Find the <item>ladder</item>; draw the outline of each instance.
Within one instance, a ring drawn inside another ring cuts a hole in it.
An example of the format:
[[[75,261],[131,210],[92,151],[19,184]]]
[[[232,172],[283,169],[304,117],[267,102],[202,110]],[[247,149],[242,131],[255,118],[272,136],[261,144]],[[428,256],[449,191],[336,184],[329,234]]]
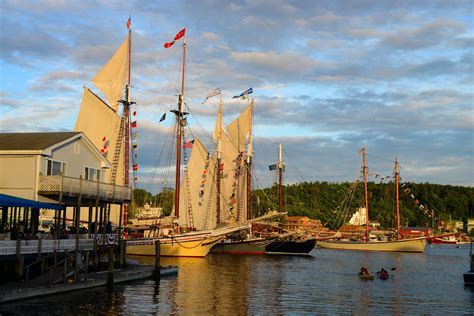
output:
[[[111,183],[115,184],[119,161],[122,143],[123,141],[123,137],[125,120],[125,116],[123,115],[122,114],[119,130],[114,153],[112,164],[111,176],[110,183]]]
[[[186,150],[183,150],[183,156],[185,164],[184,173],[185,171],[185,175],[186,195],[186,200],[189,222],[189,226],[194,229],[194,223],[191,200],[191,195],[189,181],[188,169]]]
[[[205,219],[204,230],[209,229],[209,225],[210,221],[212,208],[213,204],[213,199],[214,187],[216,186],[212,185],[210,187],[209,197],[207,202],[206,215]],[[217,209],[216,210],[217,212]]]

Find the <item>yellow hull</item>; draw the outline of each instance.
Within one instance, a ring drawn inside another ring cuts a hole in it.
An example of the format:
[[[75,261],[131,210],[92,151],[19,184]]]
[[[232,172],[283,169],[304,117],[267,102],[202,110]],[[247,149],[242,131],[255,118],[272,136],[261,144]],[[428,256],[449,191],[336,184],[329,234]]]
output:
[[[424,238],[414,238],[416,239],[411,239],[392,241],[369,242],[336,241],[317,241],[317,246],[322,248],[342,250],[372,251],[391,252],[410,252],[421,253],[423,252],[428,241]]]
[[[212,237],[208,235],[196,236],[179,236],[171,238],[160,238],[160,256],[175,257],[205,257],[213,246],[217,243],[222,240],[223,237]],[[127,240],[126,251],[127,255],[150,256],[155,256],[155,243],[156,239],[138,239],[134,240]]]

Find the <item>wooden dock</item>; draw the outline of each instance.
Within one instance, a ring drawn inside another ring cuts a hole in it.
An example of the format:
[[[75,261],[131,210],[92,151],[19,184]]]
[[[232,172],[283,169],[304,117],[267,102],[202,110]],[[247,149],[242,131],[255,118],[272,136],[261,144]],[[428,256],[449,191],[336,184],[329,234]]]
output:
[[[58,294],[66,292],[82,290],[100,286],[104,286],[109,284],[109,276],[107,271],[101,272],[89,273],[86,279],[79,280],[74,283],[65,283],[43,286],[33,283],[25,283],[17,282],[13,284],[0,286],[0,304],[7,302],[42,296]],[[113,277],[113,284],[116,284],[155,277],[162,277],[178,275],[178,267],[162,267],[159,271],[159,276],[154,275],[156,270],[154,266],[136,266],[124,269],[115,270]]]

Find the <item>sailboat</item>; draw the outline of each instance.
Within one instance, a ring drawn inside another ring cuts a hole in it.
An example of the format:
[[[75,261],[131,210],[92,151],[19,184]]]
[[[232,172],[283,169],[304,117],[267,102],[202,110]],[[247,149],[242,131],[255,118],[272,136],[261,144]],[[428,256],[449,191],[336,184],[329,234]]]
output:
[[[374,251],[397,252],[408,252],[419,253],[423,252],[427,243],[426,238],[401,239],[400,232],[400,222],[399,199],[399,181],[398,160],[395,158],[395,176],[394,174],[396,188],[395,192],[397,219],[397,239],[392,241],[369,241],[369,206],[368,201],[367,178],[366,150],[364,145],[361,151],[363,163],[363,173],[365,197],[366,218],[365,241],[346,241],[324,240],[318,240],[317,245],[322,248],[344,250]]]
[[[265,253],[271,255],[308,255],[311,250],[315,247],[316,242],[315,238],[309,238],[296,233],[297,232],[289,232],[280,235],[265,247]],[[279,205],[278,209],[280,213],[283,211],[283,194],[282,190],[283,174],[285,167],[282,157],[282,145],[279,143],[278,150],[278,160],[276,164],[269,166],[270,171],[276,169],[278,172],[278,197]]]

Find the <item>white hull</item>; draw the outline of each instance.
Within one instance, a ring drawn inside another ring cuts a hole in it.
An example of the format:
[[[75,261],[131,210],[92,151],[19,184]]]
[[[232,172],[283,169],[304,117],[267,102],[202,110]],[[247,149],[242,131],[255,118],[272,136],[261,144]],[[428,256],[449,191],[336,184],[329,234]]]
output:
[[[411,239],[392,241],[363,242],[353,241],[317,241],[317,246],[322,248],[342,250],[372,251],[391,252],[409,252],[420,253],[424,252],[427,241],[425,238],[414,238],[416,239]]]
[[[220,241],[224,237],[213,237],[208,234],[204,234],[202,235],[193,235],[189,236],[185,235],[175,236],[171,238],[160,238],[160,256],[179,257],[205,257],[213,246]],[[158,239],[136,239],[134,240],[127,240],[127,244],[126,251],[127,255],[150,256],[155,256],[155,241]]]

